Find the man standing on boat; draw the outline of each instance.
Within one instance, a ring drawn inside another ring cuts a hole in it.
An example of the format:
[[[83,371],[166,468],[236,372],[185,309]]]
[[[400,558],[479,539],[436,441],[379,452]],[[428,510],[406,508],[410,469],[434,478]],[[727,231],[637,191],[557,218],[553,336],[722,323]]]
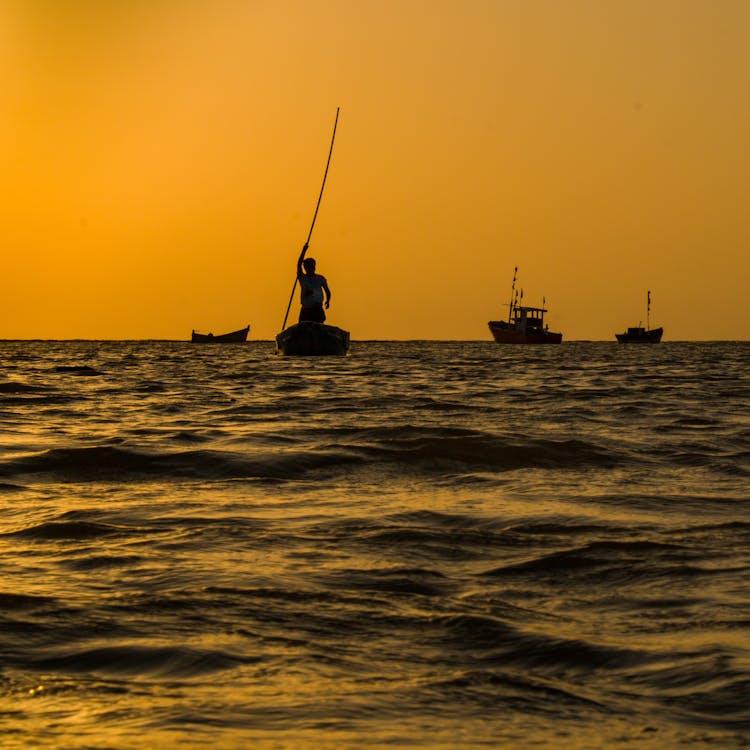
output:
[[[298,322],[308,321],[324,323],[326,319],[323,304],[325,292],[325,309],[329,308],[331,293],[325,277],[315,272],[317,262],[312,258],[304,258],[309,244],[305,243],[298,260],[297,267],[297,277],[301,290],[301,308]]]

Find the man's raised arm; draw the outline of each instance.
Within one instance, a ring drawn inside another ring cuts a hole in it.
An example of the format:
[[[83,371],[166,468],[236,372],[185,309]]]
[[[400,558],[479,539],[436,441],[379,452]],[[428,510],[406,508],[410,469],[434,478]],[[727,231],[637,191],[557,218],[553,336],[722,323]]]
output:
[[[307,242],[306,242],[303,247],[297,262],[297,272],[298,276],[303,274],[303,269],[302,265],[304,258],[309,246]]]

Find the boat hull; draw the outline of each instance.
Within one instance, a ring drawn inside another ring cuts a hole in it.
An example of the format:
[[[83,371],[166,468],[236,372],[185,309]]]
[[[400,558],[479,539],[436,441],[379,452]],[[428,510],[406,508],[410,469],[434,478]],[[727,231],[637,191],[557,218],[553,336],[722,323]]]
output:
[[[518,344],[558,344],[562,342],[562,333],[545,331],[546,330],[534,330],[522,332],[514,328],[504,321],[490,321],[488,325],[494,339],[497,343]]]
[[[663,333],[663,328],[659,328],[647,330],[641,328],[630,328],[627,332],[620,334],[615,334],[616,338],[619,343],[660,343]]]
[[[290,326],[276,336],[276,353],[286,356],[341,356],[347,354],[350,343],[350,335],[348,331],[337,327],[310,321],[305,321]]]
[[[191,341],[194,343],[242,343],[246,342],[250,327],[249,325],[242,329],[224,334],[216,335],[210,334],[203,334],[192,331]]]

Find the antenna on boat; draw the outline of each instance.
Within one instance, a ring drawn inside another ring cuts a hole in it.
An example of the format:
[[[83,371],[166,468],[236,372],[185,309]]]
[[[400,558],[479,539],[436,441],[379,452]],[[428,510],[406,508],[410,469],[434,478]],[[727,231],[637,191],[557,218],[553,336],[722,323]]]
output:
[[[509,314],[508,323],[510,324],[512,319],[514,304],[514,296],[517,273],[518,268],[519,267],[515,266],[514,271],[514,275],[512,285],[511,295],[509,307]]]

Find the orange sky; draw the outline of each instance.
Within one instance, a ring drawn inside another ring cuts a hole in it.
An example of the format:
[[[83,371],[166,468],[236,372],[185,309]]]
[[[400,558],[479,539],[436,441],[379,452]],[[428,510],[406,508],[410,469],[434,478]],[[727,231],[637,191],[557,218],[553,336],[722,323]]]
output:
[[[328,322],[350,329],[353,339],[488,339],[487,320],[506,316],[514,265],[528,305],[547,299],[550,325],[567,339],[614,339],[614,333],[645,319],[646,289],[652,289],[652,324],[665,326],[665,340],[750,338],[747,298],[750,228],[750,57],[747,53],[750,5],[746,0],[267,0],[133,0],[124,4],[86,0],[7,0],[0,9],[0,176],[3,260],[0,338],[188,338],[192,328],[219,333],[251,324],[251,339],[269,339],[279,332],[294,278],[295,258],[310,228],[337,106],[342,109],[331,168],[310,250],[334,291]]]

